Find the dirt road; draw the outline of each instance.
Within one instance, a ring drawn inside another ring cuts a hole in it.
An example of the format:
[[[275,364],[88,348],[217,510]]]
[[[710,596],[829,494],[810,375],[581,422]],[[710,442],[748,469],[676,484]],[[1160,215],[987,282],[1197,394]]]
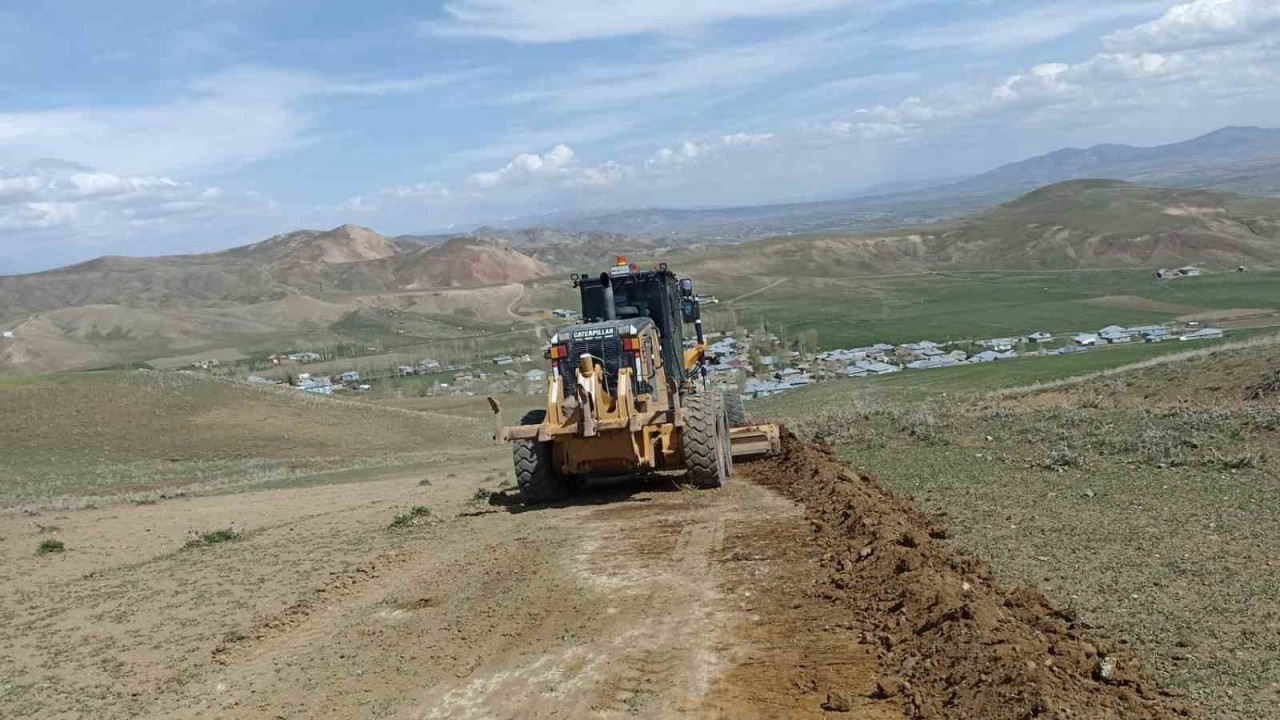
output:
[[[1174,717],[1132,659],[1030,590],[1002,591],[982,564],[946,549],[943,528],[824,454],[788,438],[783,457],[750,466],[725,489],[703,493],[654,484],[596,488],[571,505],[528,509],[489,492],[509,473],[505,456],[483,454],[462,466],[438,468],[428,485],[412,475],[356,484],[266,491],[33,516],[0,516],[0,717],[47,718],[734,718],[817,718],[839,711],[861,719],[1082,717],[1163,720]],[[245,531],[239,540],[186,548],[190,532],[230,527]],[[54,535],[66,543],[66,553],[36,555],[37,542]],[[422,524],[394,528],[391,520],[417,506]]]
[[[526,511],[473,501],[483,472],[505,468],[499,456],[422,488],[415,476],[358,484],[221,496],[0,520],[4,565],[0,577],[0,717],[73,717],[400,718],[817,717],[830,687],[841,687],[873,718],[900,717],[892,705],[866,699],[873,687],[872,654],[828,631],[811,632],[800,612],[793,557],[808,530],[798,506],[771,491],[743,481],[715,494],[636,485],[594,494],[583,504]],[[184,550],[188,532],[234,525],[247,533],[238,541]],[[417,528],[388,530],[392,517],[416,504],[430,508],[433,520]],[[55,525],[68,550],[60,556],[35,556],[41,532],[35,525]],[[787,623],[772,619],[785,606]]]

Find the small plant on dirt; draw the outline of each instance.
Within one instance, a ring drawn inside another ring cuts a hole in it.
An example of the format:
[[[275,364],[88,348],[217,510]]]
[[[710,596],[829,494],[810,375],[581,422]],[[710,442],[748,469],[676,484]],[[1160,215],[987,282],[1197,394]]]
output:
[[[415,506],[405,513],[397,514],[393,519],[389,527],[391,529],[401,529],[419,526],[426,523],[429,519],[431,515],[431,511],[426,506]]]
[[[1070,468],[1080,467],[1083,464],[1080,455],[1068,447],[1064,446],[1058,446],[1051,449],[1047,455],[1040,463],[1040,467],[1047,470],[1062,472]]]
[[[947,444],[947,439],[943,434],[933,413],[926,409],[918,408],[912,410],[906,414],[903,424],[903,430],[911,437],[924,443],[934,445]]]
[[[432,482],[430,478],[424,478],[418,482],[418,485],[426,487],[432,485]]]
[[[185,545],[188,548],[194,548],[212,545],[241,540],[243,536],[243,531],[231,527],[200,533],[191,532],[191,536]]]
[[[44,555],[55,553],[61,553],[65,551],[65,545],[62,541],[53,539],[46,539],[39,544],[37,548],[37,554]]]
[[[651,690],[643,689],[638,691],[626,698],[625,703],[629,715],[639,715],[643,707],[655,697],[655,693]]]
[[[475,491],[470,499],[471,504],[483,504],[488,502],[493,492],[486,488],[480,488]]]

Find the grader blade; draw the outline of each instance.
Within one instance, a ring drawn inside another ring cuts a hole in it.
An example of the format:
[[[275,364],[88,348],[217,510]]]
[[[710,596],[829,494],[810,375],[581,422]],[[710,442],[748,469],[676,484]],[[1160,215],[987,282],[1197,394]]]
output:
[[[757,459],[775,454],[780,451],[780,431],[778,426],[773,424],[736,427],[730,430],[731,452],[735,461],[741,461]]]

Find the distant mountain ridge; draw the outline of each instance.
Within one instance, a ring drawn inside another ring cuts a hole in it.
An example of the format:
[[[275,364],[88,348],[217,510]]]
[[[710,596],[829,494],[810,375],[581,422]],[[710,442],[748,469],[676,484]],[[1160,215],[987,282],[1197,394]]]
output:
[[[957,220],[892,233],[775,238],[717,250],[706,261],[721,269],[747,260],[755,273],[783,276],[842,276],[864,274],[964,270],[1067,270],[1097,268],[1155,268],[1197,264],[1228,270],[1240,265],[1256,268],[1280,268],[1280,200],[1194,189],[1148,187],[1115,180],[1074,180],[1039,188],[999,207]]]
[[[212,307],[277,300],[293,294],[308,294],[327,291],[380,292],[413,289],[463,287],[521,282],[550,273],[548,265],[515,249],[509,241],[493,238],[462,237],[431,246],[401,243],[360,226],[345,225],[327,231],[305,230],[274,236],[260,242],[213,253],[143,258],[109,256],[46,272],[0,277],[0,318],[59,308],[99,304],[116,304],[137,307]]]
[[[1113,179],[1158,186],[1195,188],[1280,197],[1280,129],[1232,126],[1222,128],[1186,141],[1150,147],[1105,143],[1082,149],[1066,148],[1001,166],[972,177],[933,182],[916,180],[883,184],[846,199],[753,206],[689,209],[650,207],[573,215],[560,212],[547,222],[569,232],[598,231],[648,237],[662,241],[742,241],[792,233],[877,231],[939,221],[990,208],[1043,185],[1079,179]]]

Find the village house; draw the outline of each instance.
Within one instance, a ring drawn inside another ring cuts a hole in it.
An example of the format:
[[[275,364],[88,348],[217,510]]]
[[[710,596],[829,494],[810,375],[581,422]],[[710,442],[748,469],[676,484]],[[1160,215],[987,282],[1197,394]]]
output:
[[[755,378],[750,378],[745,383],[743,389],[743,394],[753,399],[767,397],[792,390],[794,387],[786,383],[768,380],[763,380]]]
[[[416,374],[415,368],[410,366],[401,365],[396,367],[395,372],[397,376],[402,377],[411,376]]]
[[[855,362],[844,369],[845,374],[851,377],[858,377],[872,375],[881,375],[901,371],[900,367],[887,363],[867,360]]]
[[[546,374],[543,370],[534,368],[524,373],[525,380],[532,383],[540,383],[546,380]]]
[[[514,363],[514,358],[510,355],[500,355],[492,358],[492,362],[496,365],[502,366],[506,365],[510,365]]]
[[[1029,342],[1038,344],[1047,342],[1053,340],[1053,335],[1047,332],[1039,331],[1026,336]]]
[[[989,350],[974,354],[967,362],[972,364],[992,362],[1005,359],[1011,359],[1017,357],[1017,353],[1012,351],[1000,352],[992,350]]]
[[[312,394],[327,395],[331,395],[333,391],[332,384],[328,378],[318,378],[308,377],[304,379],[300,378],[297,387],[298,390]]]
[[[1224,330],[1217,328],[1202,328],[1191,333],[1183,335],[1179,337],[1180,341],[1204,340],[1211,339],[1219,339],[1224,337]]]
[[[1085,347],[1095,346],[1101,343],[1099,336],[1091,333],[1081,333],[1073,336],[1073,340],[1078,346]]]
[[[565,319],[575,319],[578,315],[577,310],[562,308],[557,308],[552,311],[552,315],[555,317]]]
[[[323,359],[319,353],[307,351],[288,354],[287,358],[293,361],[302,363],[309,362],[315,362]]]
[[[358,371],[343,371],[339,377],[341,382],[348,383],[358,382],[360,378]]]
[[[948,356],[939,354],[911,362],[905,366],[909,369],[930,369],[954,366],[959,363],[955,358]]]
[[[437,372],[441,370],[441,365],[439,361],[429,358],[425,358],[417,363],[417,369],[419,373],[426,373]]]
[[[1127,332],[1133,335],[1140,335],[1145,337],[1150,335],[1163,336],[1168,335],[1168,328],[1163,325],[1146,325],[1142,326],[1133,326],[1126,328]]]

